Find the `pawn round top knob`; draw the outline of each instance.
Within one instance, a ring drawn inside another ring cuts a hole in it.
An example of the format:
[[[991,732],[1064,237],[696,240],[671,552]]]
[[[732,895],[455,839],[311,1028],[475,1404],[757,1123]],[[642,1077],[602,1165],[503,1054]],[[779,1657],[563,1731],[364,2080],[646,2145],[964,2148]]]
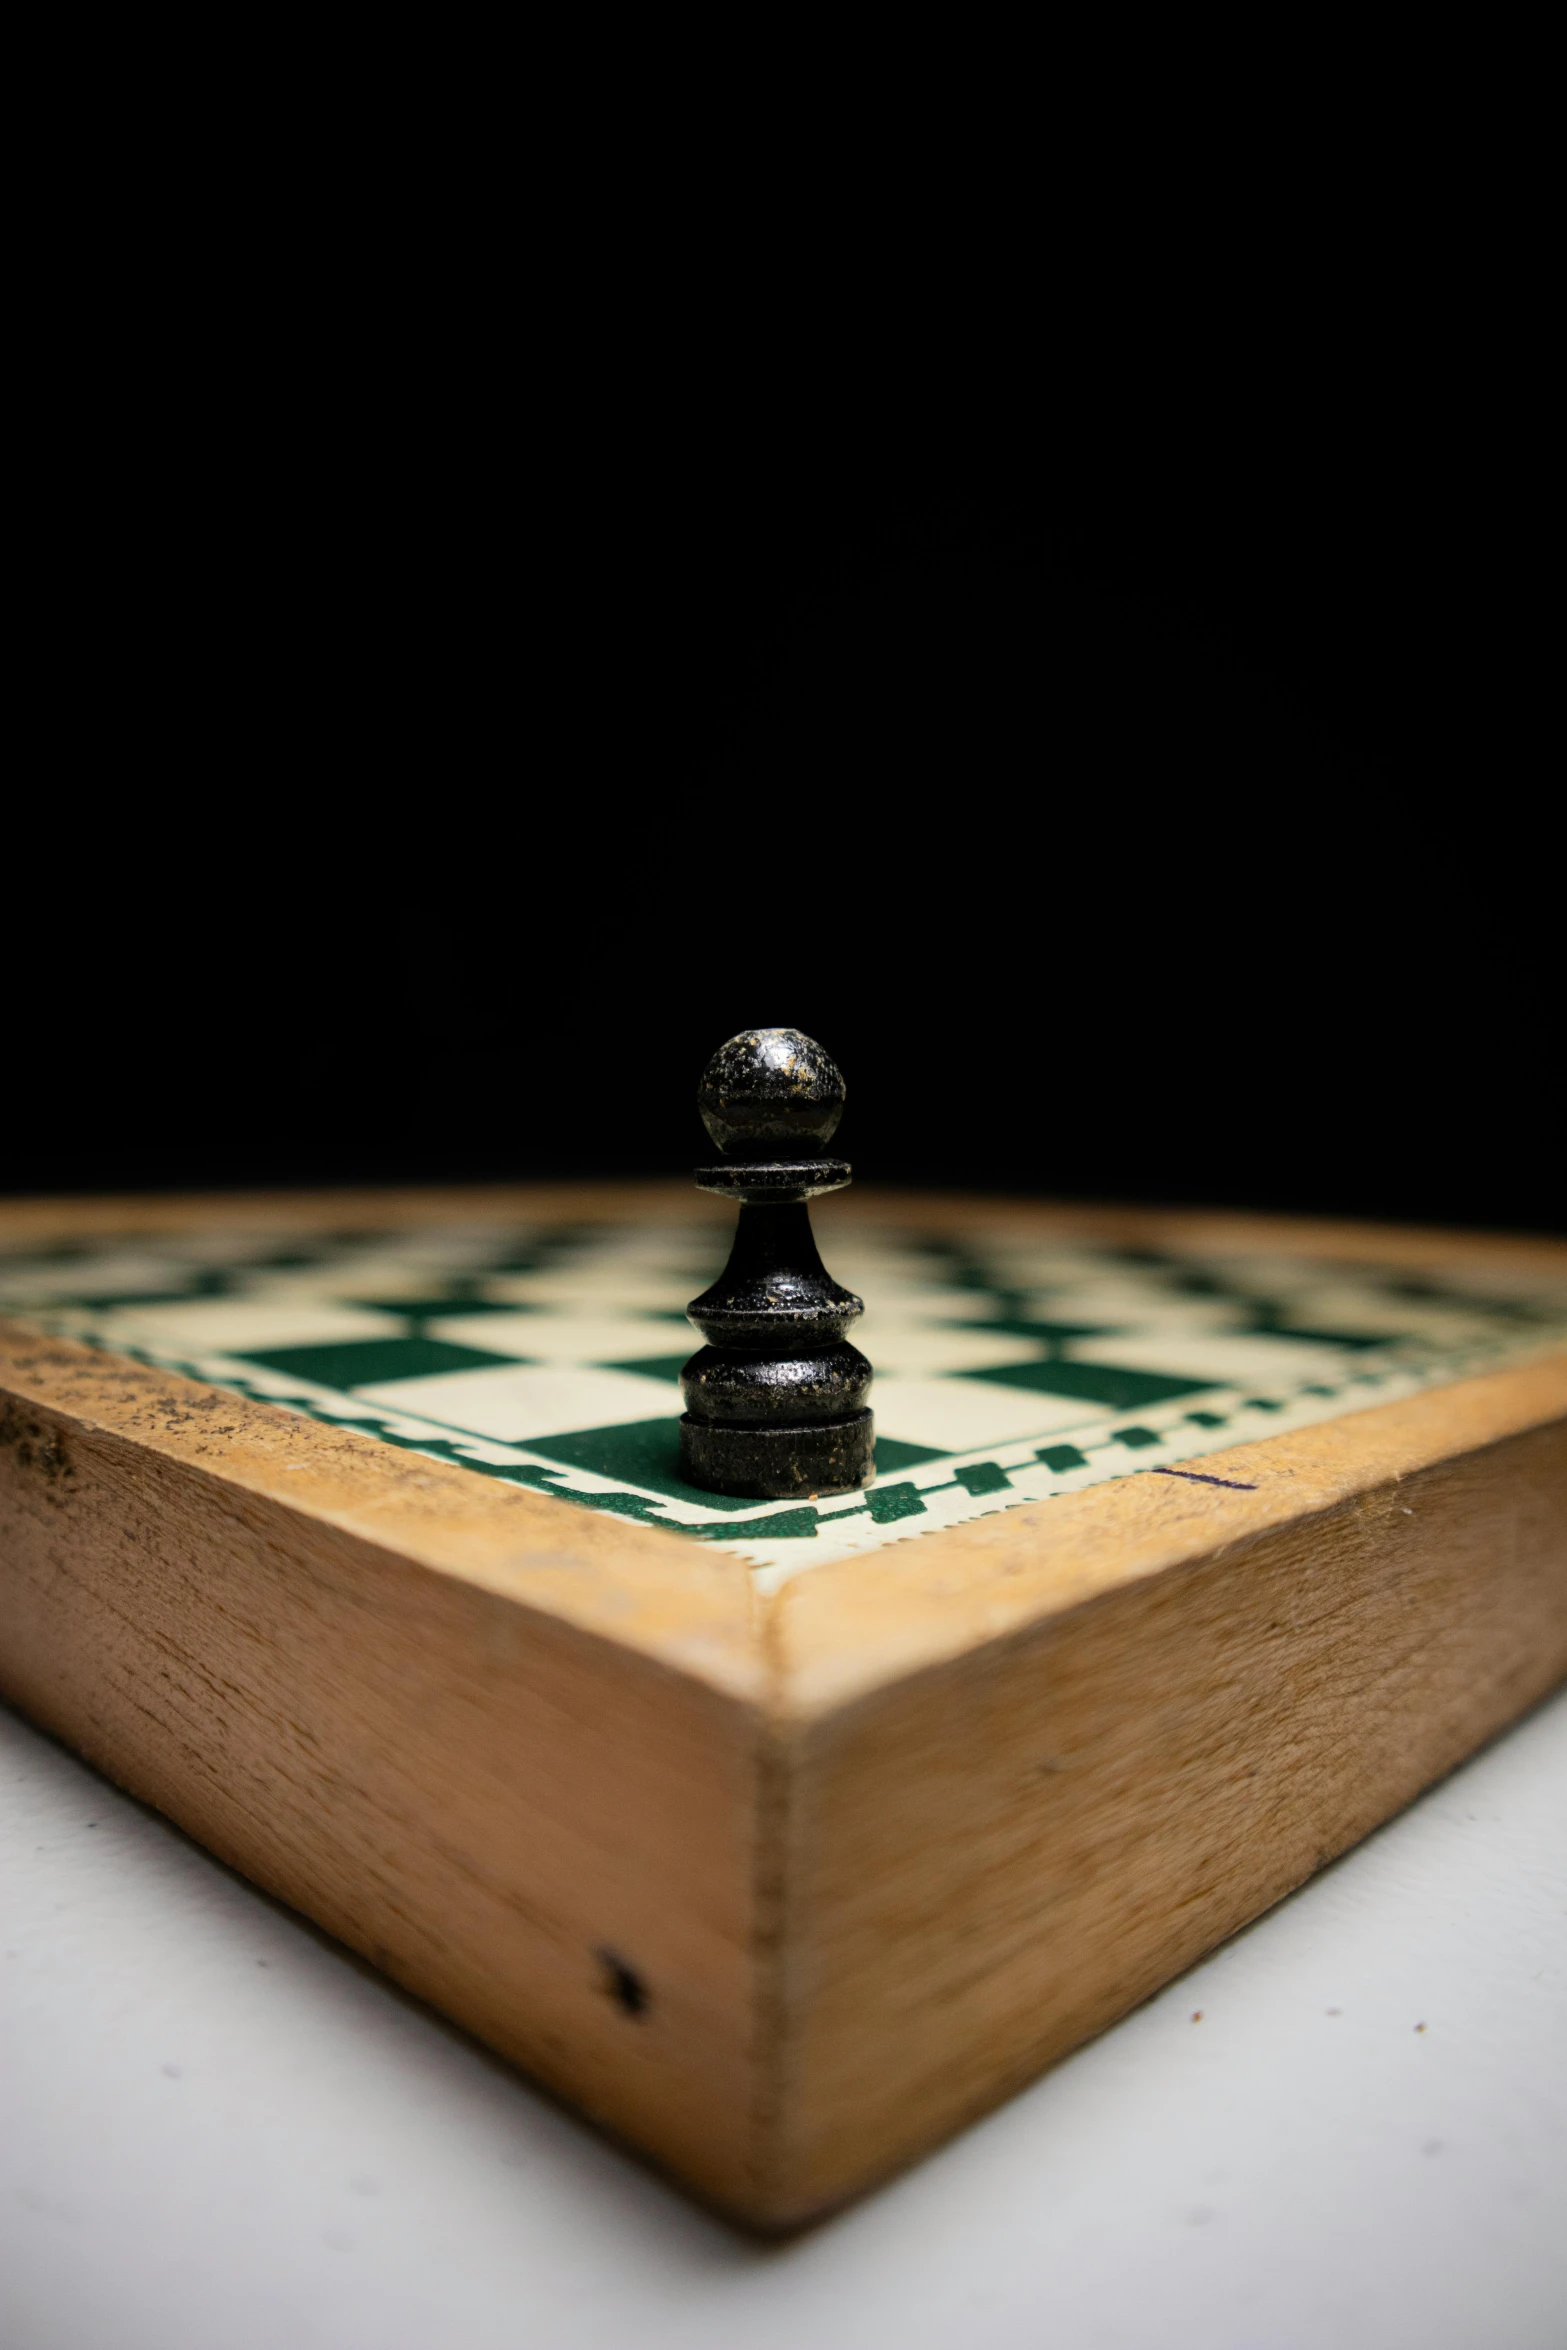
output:
[[[829,1142],[842,1114],[847,1091],[840,1071],[823,1048],[795,1028],[779,1027],[745,1031],[722,1044],[706,1068],[698,1090],[698,1107],[710,1137],[726,1156],[760,1161],[814,1156]]]

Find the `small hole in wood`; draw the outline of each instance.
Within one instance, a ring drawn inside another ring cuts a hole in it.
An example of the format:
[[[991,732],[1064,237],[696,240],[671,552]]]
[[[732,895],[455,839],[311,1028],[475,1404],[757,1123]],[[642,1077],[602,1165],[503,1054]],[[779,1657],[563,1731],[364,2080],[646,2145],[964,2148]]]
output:
[[[639,2018],[646,2014],[650,2004],[650,1995],[644,1979],[612,1950],[603,1947],[595,1953],[603,1971],[602,1989],[630,2017]]]

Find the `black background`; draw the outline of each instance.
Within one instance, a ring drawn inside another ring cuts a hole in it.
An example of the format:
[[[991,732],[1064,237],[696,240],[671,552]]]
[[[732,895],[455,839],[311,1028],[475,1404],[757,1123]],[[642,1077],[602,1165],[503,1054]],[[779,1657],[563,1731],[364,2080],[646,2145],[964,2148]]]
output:
[[[47,714],[11,865],[8,1190],[95,1190],[681,1172],[705,1149],[691,1101],[707,1053],[743,1025],[798,1024],[837,1056],[851,1089],[841,1140],[862,1179],[1078,1197],[1217,1203],[1544,1229],[1563,1225],[1557,1058],[1562,990],[1553,786],[1535,744],[1544,638],[1520,522],[1497,531],[1475,472],[1438,462],[1417,418],[1344,396],[1328,421],[1306,405],[1178,420],[1133,388],[1108,416],[938,423],[892,450],[874,415],[805,445],[784,414],[723,437],[699,418],[677,437],[612,401],[576,424],[295,399],[283,424],[253,403],[101,446],[63,510],[34,598]]]

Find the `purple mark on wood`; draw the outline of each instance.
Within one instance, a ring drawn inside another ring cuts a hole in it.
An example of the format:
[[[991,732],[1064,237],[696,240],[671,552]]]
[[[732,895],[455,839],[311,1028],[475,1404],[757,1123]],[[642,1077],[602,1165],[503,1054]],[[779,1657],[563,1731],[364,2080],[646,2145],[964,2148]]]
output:
[[[1256,1484],[1226,1479],[1200,1472],[1194,1472],[1160,1466],[1154,1472],[1236,1490],[1258,1491]]]

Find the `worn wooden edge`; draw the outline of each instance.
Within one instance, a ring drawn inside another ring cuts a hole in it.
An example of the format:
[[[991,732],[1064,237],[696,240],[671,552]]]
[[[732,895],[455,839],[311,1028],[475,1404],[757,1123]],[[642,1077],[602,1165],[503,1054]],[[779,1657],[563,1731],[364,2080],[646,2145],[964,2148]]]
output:
[[[786,1941],[794,1959],[782,1983],[769,2206],[779,2222],[808,2220],[887,2177],[1107,2026],[1381,1824],[1567,1675],[1567,1422],[1558,1417],[1216,1545],[1200,1544],[1178,1571],[1114,1580],[1062,1612],[1034,1614],[1006,1635],[959,1651],[800,1726],[789,1783]]]
[[[427,1565],[640,1649],[762,1708],[782,1725],[814,1718],[880,1685],[1087,1601],[1113,1585],[1163,1573],[1426,1467],[1567,1415],[1567,1355],[1557,1355],[1185,1462],[1179,1475],[1148,1471],[810,1568],[765,1599],[741,1559],[681,1534],[618,1520],[189,1379],[0,1320],[0,1392],[82,1426],[100,1425],[310,1517],[332,1522]]]
[[[772,1701],[781,1717],[804,1723],[853,1703],[868,1692],[1087,1604],[1113,1588],[1182,1570],[1279,1527],[1326,1514],[1339,1505],[1528,1431],[1567,1419],[1567,1354],[1559,1354],[1181,1463],[1179,1474],[1151,1470],[1050,1500],[1022,1504],[944,1533],[926,1534],[815,1568],[792,1579],[777,1592],[770,1635],[775,1662]]]
[[[767,1717],[709,1677],[519,1597],[469,1574],[444,1573],[369,1536],[350,1514],[312,1513],[127,1432],[24,1404],[0,1413],[0,1693],[246,1876],[298,1909],[716,2203],[745,2211],[760,2162],[753,2125],[755,1782]],[[616,1995],[610,1954],[641,1988],[635,2010]]]
[[[0,1440],[27,1445],[31,1414],[45,1413],[56,1433],[107,1431],[137,1444],[147,1455],[200,1470],[217,1488],[238,1488],[276,1503],[300,1521],[324,1521],[422,1565],[631,1648],[755,1706],[765,1700],[766,1664],[750,1571],[739,1558],[679,1535],[575,1508],[543,1495],[171,1373],[0,1320],[0,1410],[11,1399]]]
[[[179,1230],[273,1232],[389,1229],[437,1222],[655,1220],[727,1229],[731,1210],[678,1180],[343,1188],[329,1190],[14,1198],[0,1201],[0,1239],[14,1243]],[[990,1239],[1079,1238],[1129,1246],[1268,1249],[1354,1261],[1437,1267],[1463,1261],[1522,1272],[1567,1273],[1567,1238],[1149,1205],[1112,1205],[860,1185],[812,1209],[822,1233],[873,1223],[909,1230],[982,1231]]]

